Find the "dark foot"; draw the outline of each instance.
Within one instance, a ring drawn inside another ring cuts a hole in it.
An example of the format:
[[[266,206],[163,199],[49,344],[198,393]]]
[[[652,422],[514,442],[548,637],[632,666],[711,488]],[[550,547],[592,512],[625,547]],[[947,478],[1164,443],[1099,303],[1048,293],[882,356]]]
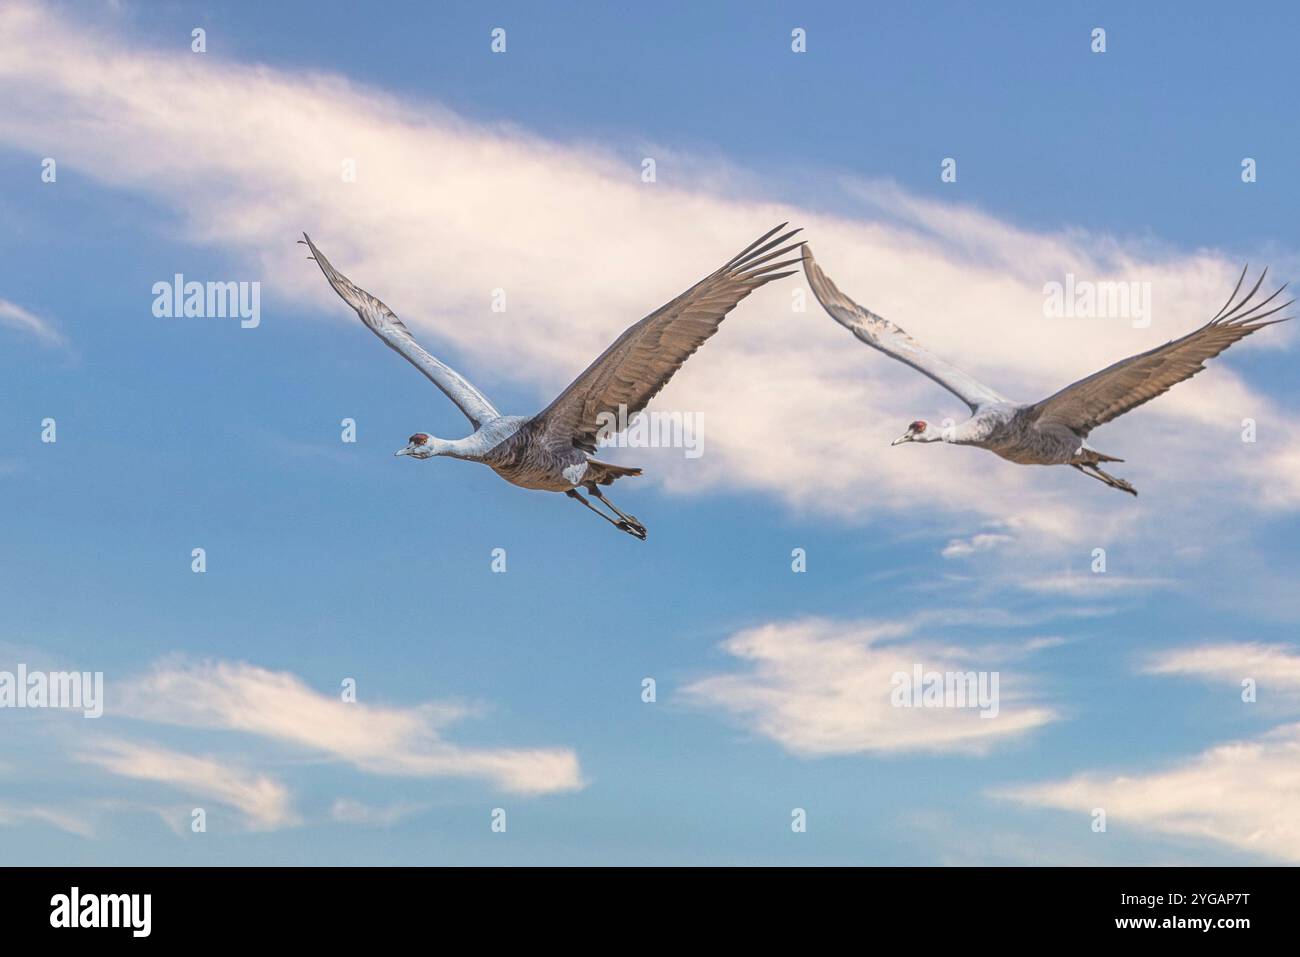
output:
[[[630,534],[642,541],[647,539],[647,529],[633,518],[629,515],[628,519],[621,520],[615,523],[617,528]]]

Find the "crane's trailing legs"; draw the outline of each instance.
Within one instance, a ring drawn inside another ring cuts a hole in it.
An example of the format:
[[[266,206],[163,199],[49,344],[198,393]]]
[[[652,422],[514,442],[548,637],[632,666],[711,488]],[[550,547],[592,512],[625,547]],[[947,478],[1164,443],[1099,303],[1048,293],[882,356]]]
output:
[[[1136,497],[1138,494],[1136,489],[1126,481],[1110,475],[1093,463],[1085,463],[1081,464],[1071,463],[1073,467],[1085,474],[1097,479],[1109,486],[1129,493]]]
[[[646,540],[647,532],[644,526],[633,516],[623,512],[599,490],[598,485],[593,482],[587,484],[588,490],[605,505],[617,514],[622,521],[616,524],[623,530],[642,540]]]
[[[625,514],[606,497],[598,489],[594,484],[588,484],[587,489],[618,515],[618,519],[613,518],[594,506],[580,493],[575,489],[568,490],[565,494],[576,500],[595,513],[621,530],[643,541],[647,539],[647,530],[635,517]]]

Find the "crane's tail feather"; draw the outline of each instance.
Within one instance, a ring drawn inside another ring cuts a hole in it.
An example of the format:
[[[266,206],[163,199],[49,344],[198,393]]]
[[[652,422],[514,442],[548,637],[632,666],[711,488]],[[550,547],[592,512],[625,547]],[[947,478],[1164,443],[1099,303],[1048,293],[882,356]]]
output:
[[[603,462],[595,459],[588,459],[588,469],[583,480],[602,485],[609,485],[618,479],[625,477],[633,477],[642,475],[642,469],[637,467],[626,467]]]

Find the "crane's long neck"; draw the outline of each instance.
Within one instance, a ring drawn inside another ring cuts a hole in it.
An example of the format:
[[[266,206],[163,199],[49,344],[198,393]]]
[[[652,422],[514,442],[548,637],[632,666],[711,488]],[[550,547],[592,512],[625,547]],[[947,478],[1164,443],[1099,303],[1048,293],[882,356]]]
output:
[[[468,460],[480,460],[486,450],[481,437],[476,433],[460,439],[443,439],[431,435],[428,443],[433,455],[451,457]]]
[[[947,424],[931,424],[926,431],[915,436],[913,441],[925,443],[946,442],[952,444],[977,444],[987,431],[987,424],[973,417],[953,424],[950,419]]]

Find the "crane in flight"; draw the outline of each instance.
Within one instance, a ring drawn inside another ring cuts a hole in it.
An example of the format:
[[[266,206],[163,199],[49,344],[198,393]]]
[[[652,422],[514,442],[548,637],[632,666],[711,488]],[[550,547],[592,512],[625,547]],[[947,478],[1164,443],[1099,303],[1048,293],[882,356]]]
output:
[[[396,455],[422,460],[443,456],[486,464],[505,480],[519,487],[565,493],[621,530],[644,541],[647,529],[633,516],[622,511],[599,489],[621,478],[640,475],[642,470],[596,460],[597,439],[613,416],[623,423],[644,408],[683,364],[716,331],[727,314],[744,298],[766,283],[794,273],[781,270],[799,259],[779,259],[803,243],[784,245],[799,229],[776,236],[787,224],[783,223],[753,242],[724,265],[628,329],[542,411],[532,416],[504,415],[469,381],[421,347],[400,319],[385,304],[337,271],[304,232],[303,241],[332,287],[382,341],[415,366],[461,410],[475,430],[467,437],[447,440],[423,431],[414,433]],[[583,489],[614,513],[608,515],[577,490]]]
[[[1285,284],[1264,299],[1252,305],[1267,273],[1266,268],[1247,294],[1237,299],[1246,277],[1245,269],[1224,307],[1210,321],[1193,332],[1148,351],[1120,361],[1033,404],[1015,402],[924,349],[899,326],[867,310],[842,293],[817,264],[807,244],[801,253],[806,277],[816,297],[830,315],[868,345],[916,369],[960,398],[972,410],[969,418],[953,427],[936,429],[918,418],[891,444],[944,442],[981,447],[1018,464],[1069,465],[1113,488],[1137,495],[1133,485],[1102,470],[1101,463],[1124,461],[1091,448],[1086,440],[1093,429],[1156,397],[1202,370],[1205,362],[1257,330],[1293,317],[1264,320],[1294,304],[1295,299],[1262,312],[1286,288]]]

